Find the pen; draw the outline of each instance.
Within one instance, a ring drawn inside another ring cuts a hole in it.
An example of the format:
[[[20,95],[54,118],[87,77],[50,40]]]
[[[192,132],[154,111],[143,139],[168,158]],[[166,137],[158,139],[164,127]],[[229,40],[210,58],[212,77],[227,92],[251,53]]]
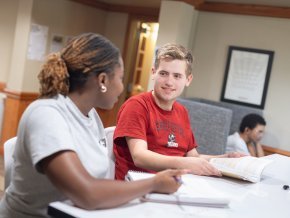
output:
[[[181,178],[181,177],[174,176],[175,181],[180,184],[183,184],[183,182]]]
[[[286,190],[288,190],[289,189],[289,185],[283,185],[283,189]]]

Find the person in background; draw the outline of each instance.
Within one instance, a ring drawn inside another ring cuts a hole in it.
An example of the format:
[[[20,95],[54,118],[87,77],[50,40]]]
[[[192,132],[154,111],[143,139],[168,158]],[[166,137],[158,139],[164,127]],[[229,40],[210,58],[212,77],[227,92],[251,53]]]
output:
[[[208,160],[213,157],[240,157],[239,153],[231,153],[218,156],[204,155],[199,154],[196,149],[197,145],[190,125],[188,113],[184,106],[175,101],[182,93],[185,87],[191,83],[192,79],[192,66],[193,58],[190,52],[182,46],[168,43],[156,50],[154,67],[152,69],[154,84],[154,90],[130,98],[123,104],[119,111],[117,118],[117,123],[114,135],[114,152],[116,159],[115,174],[115,178],[123,180],[128,170],[133,170],[149,172],[154,172],[166,169],[189,169],[191,173],[199,175],[208,175],[221,176],[220,172],[210,164]]]
[[[109,163],[107,152],[106,141],[103,124],[94,108],[111,109],[123,90],[123,62],[118,49],[108,39],[93,33],[86,33],[72,39],[61,52],[51,54],[38,76],[40,83],[40,98],[29,105],[22,117],[18,129],[14,158],[14,164],[12,180],[3,197],[0,204],[0,218],[8,218],[49,217],[46,213],[49,202],[69,199],[78,207],[88,209],[111,208],[125,203],[150,192],[171,193],[176,191],[180,185],[176,180],[183,172],[182,170],[169,170],[158,173],[154,178],[133,182],[124,182],[105,179]]]
[[[264,156],[264,152],[262,147],[260,143],[261,140],[265,130],[266,122],[263,117],[257,114],[247,114],[242,120],[240,125],[239,132],[236,132],[228,137],[226,150],[227,152],[231,152],[235,151],[244,153],[252,156],[259,157]]]

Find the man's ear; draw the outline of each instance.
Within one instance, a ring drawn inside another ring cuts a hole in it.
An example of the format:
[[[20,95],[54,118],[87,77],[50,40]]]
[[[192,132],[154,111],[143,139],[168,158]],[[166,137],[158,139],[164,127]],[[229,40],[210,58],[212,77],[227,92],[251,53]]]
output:
[[[248,133],[252,130],[250,128],[246,127],[245,126],[244,133]]]
[[[186,87],[188,87],[192,81],[193,77],[193,75],[191,74],[188,76],[187,76],[186,80],[187,79],[186,83]]]
[[[152,80],[156,79],[155,78],[156,71],[154,65],[151,69],[152,76]]]

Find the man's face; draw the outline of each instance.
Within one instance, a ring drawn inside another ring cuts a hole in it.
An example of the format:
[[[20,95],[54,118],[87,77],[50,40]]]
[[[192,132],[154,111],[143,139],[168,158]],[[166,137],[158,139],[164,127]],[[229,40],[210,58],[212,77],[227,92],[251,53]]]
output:
[[[253,142],[258,143],[262,138],[265,130],[265,126],[260,124],[258,124],[254,129],[250,130],[249,131],[249,135],[248,135],[250,140]]]
[[[186,62],[182,60],[174,60],[162,59],[159,64],[158,69],[152,69],[153,73],[153,79],[155,80],[154,87],[154,94],[159,102],[164,105],[173,104],[177,97],[181,95],[185,87],[189,85],[192,79],[192,75],[186,76]]]

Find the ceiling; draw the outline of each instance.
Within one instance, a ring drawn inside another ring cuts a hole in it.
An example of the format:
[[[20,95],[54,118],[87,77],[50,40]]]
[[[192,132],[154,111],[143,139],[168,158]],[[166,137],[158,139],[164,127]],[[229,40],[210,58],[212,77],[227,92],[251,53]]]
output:
[[[198,2],[202,2],[225,3],[239,4],[256,5],[271,6],[278,7],[289,7],[290,9],[290,0],[206,0],[202,1],[202,0]],[[112,0],[96,0],[94,1],[103,2],[109,4],[126,5],[142,7],[150,7],[159,8],[161,3],[161,0]],[[194,0],[190,0],[187,2],[194,2]]]

